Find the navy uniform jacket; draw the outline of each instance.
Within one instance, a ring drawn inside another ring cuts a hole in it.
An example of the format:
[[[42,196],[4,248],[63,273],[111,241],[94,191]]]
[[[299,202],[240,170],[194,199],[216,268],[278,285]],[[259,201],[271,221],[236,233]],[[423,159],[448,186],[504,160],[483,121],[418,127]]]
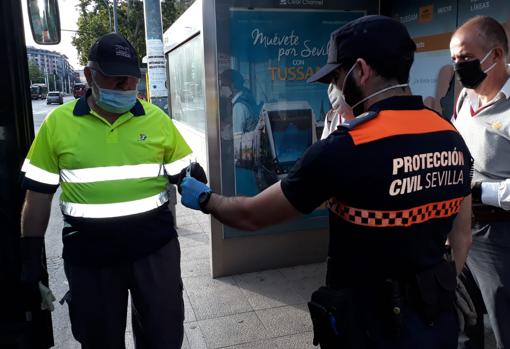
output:
[[[470,192],[472,159],[463,139],[451,124],[435,112],[424,107],[421,96],[401,96],[388,98],[373,105],[367,113],[340,127],[327,138],[310,147],[281,184],[284,194],[294,207],[304,214],[309,213],[326,201],[329,209],[330,225],[329,268],[334,267],[334,277],[341,279],[344,284],[350,284],[390,277],[407,277],[433,266],[441,260],[445,250],[445,242],[462,201]]]

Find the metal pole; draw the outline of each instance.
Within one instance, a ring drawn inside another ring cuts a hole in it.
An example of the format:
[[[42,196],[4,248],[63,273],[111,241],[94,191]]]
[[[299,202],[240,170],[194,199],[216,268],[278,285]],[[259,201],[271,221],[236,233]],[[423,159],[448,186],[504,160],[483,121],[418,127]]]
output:
[[[162,34],[162,30],[161,9],[160,0],[144,0],[144,10],[145,24],[146,40],[147,66],[149,79],[148,84],[151,103],[155,104],[168,113],[168,101],[167,103],[168,92],[166,82],[166,68],[163,45]]]
[[[150,97],[150,102],[158,106],[168,114],[168,92],[166,82],[166,68],[163,44],[162,24],[161,13],[161,7],[160,0],[144,0],[144,9],[146,40],[147,63],[148,79],[147,83]],[[171,184],[168,188],[169,200],[169,205],[174,217],[174,225],[176,221],[175,206],[177,201],[176,196],[175,187]]]
[[[114,32],[118,33],[118,28],[117,11],[117,0],[113,0],[113,7],[114,25]]]

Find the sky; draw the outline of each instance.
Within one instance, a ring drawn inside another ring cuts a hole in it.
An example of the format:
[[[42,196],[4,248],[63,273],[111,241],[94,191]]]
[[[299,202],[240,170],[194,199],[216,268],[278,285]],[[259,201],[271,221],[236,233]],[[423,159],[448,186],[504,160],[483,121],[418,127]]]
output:
[[[67,56],[71,65],[76,71],[83,68],[78,62],[78,55],[77,51],[71,43],[72,38],[75,34],[75,32],[61,31],[61,42],[57,45],[37,45],[33,39],[32,36],[26,8],[26,1],[21,1],[23,8],[23,16],[25,37],[26,45],[58,52]],[[75,6],[78,4],[78,0],[59,0],[59,5],[61,29],[77,30],[78,11]]]

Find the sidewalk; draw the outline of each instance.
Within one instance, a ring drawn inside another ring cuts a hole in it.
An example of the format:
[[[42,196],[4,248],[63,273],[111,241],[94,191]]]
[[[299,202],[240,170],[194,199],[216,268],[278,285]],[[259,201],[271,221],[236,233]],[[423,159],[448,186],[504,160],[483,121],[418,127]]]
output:
[[[188,209],[178,204],[176,208],[176,214],[181,252],[181,265],[184,288],[185,317],[183,349],[210,349],[215,348],[250,349],[302,349],[317,348],[312,345],[312,327],[306,304],[312,292],[323,284],[325,277],[325,264],[313,264],[265,271],[212,279],[210,275],[210,217],[199,212]],[[51,217],[46,237],[48,268],[50,275],[50,286],[59,301],[68,289],[64,274],[61,256],[62,247],[61,240],[62,219],[58,205],[58,199],[54,199]],[[79,349],[80,345],[72,337],[67,307],[56,304],[56,310],[52,313],[55,342],[55,349]],[[131,327],[131,317],[129,313],[126,334],[126,348],[134,348]],[[486,349],[496,349],[493,336],[489,328],[486,333]]]
[[[182,275],[185,289],[184,298],[186,311],[184,348],[198,349],[207,348],[241,348],[245,349],[280,348],[312,348],[312,327],[306,304],[312,292],[322,284],[325,276],[325,264],[315,264],[211,279],[209,261],[210,256],[209,241],[210,230],[209,217],[199,212],[190,210],[178,205],[176,212],[179,236],[182,252],[181,259]]]
[[[322,284],[325,276],[325,264],[317,264],[272,270],[212,279],[210,275],[210,217],[199,212],[188,209],[178,204],[176,210],[179,239],[181,246],[181,265],[184,288],[185,318],[185,336],[182,348],[188,349],[233,348],[239,349],[312,348],[312,329],[306,303],[311,293]],[[56,194],[46,237],[48,269],[50,276],[50,287],[59,301],[68,289],[67,281],[64,275],[61,255],[62,249],[61,237],[62,221]],[[55,310],[52,314],[55,343],[55,348],[70,349],[80,348],[79,343],[74,340],[71,331],[67,306],[55,303]],[[128,322],[126,330],[126,348],[134,348],[133,344],[130,313],[128,316]]]

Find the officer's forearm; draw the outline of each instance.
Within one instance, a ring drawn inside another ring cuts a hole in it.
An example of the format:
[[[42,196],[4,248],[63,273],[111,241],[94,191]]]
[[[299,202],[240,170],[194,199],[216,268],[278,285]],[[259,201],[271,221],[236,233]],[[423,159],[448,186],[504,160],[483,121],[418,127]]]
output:
[[[217,219],[224,224],[231,227],[242,230],[252,231],[262,228],[256,221],[254,214],[250,214],[249,203],[250,198],[246,197],[227,197],[216,194],[213,193],[206,207],[207,211]]]
[[[212,194],[208,203],[205,209],[223,223],[230,226],[238,229],[252,231],[283,222],[303,215],[288,201],[281,188],[281,183],[277,182],[262,192],[253,197],[226,197],[216,194]]]
[[[43,237],[47,227],[51,210],[51,205],[53,194],[46,194],[34,192],[29,190],[26,195],[21,217],[21,228],[22,236],[27,237]]]
[[[453,257],[456,265],[457,273],[461,272],[467,257],[468,252],[472,242],[471,223],[471,195],[463,200],[460,210],[454,221],[452,229],[449,234],[448,238],[451,248]]]

